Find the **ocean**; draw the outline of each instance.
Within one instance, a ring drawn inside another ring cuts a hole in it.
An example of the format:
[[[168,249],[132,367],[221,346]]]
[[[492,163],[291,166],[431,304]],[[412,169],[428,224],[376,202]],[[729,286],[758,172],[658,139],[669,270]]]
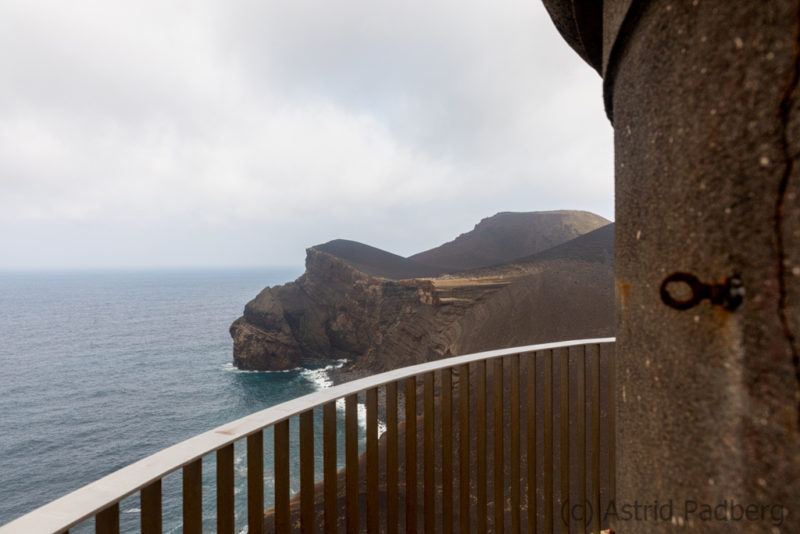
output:
[[[0,520],[0,525],[139,459],[219,425],[331,384],[326,368],[282,372],[241,372],[232,366],[232,344],[227,327],[263,287],[294,280],[303,269],[267,269],[221,270],[0,273]],[[181,532],[180,506],[165,504],[180,493],[180,472],[164,478],[164,532]],[[236,445],[237,528],[243,532],[246,521],[245,444]],[[208,531],[214,531],[213,455],[204,459],[204,517]],[[122,531],[138,531],[138,495],[121,502]],[[265,469],[270,472],[272,435],[265,432]],[[271,475],[265,474],[266,506],[272,505]],[[71,532],[93,532],[92,520]],[[292,467],[292,489],[297,490],[297,461]],[[292,425],[292,439],[297,440],[296,426]]]

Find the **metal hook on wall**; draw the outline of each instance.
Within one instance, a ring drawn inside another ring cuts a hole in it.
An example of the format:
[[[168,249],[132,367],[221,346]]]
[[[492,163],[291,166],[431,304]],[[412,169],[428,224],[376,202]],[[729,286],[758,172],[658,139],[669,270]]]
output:
[[[741,279],[737,274],[727,278],[722,283],[705,283],[699,280],[697,276],[684,272],[675,272],[664,279],[660,287],[660,295],[663,302],[667,305],[678,310],[686,310],[698,305],[703,299],[709,299],[712,304],[721,306],[730,311],[735,310],[743,301],[746,292]],[[684,283],[691,289],[691,297],[684,300],[674,298],[667,287],[674,283]]]

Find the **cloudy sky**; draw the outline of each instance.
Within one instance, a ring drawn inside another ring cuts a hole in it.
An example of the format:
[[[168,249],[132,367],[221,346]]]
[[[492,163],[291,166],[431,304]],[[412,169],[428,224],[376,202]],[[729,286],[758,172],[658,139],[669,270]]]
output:
[[[405,256],[435,246],[469,230],[482,218],[500,211],[583,209],[613,218],[612,131],[603,113],[600,78],[559,38],[539,0],[499,0],[491,2],[344,0],[138,0],[134,2],[39,0],[0,1],[0,263],[0,269],[302,265],[305,247],[339,237],[362,241]]]

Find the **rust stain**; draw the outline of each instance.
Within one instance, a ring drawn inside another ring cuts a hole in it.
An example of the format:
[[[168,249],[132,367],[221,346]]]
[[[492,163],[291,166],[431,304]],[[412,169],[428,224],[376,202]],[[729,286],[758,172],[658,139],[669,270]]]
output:
[[[629,283],[617,280],[616,283],[617,289],[617,293],[619,300],[621,308],[625,309],[628,307],[628,303],[630,287]]]
[[[733,314],[725,308],[714,306],[712,308],[714,321],[716,325],[720,328],[726,328]]]

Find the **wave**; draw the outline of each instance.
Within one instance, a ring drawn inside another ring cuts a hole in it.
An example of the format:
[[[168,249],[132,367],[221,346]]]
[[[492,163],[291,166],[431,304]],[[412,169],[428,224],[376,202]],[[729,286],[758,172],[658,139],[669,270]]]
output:
[[[328,389],[334,385],[333,381],[330,375],[330,371],[340,368],[349,361],[346,359],[339,359],[324,367],[318,368],[300,368],[300,376],[312,383],[316,388],[316,390]]]
[[[329,364],[322,367],[299,367],[287,370],[273,371],[242,370],[238,368],[231,362],[227,362],[222,366],[225,371],[237,373],[297,373],[299,377],[311,384],[316,391],[327,389],[335,385],[330,372],[343,366],[350,360],[346,359],[338,359]],[[358,425],[362,430],[366,429],[366,404],[360,401],[357,406],[357,411]],[[345,400],[342,398],[336,401],[337,411],[340,417],[344,418],[345,408]],[[386,426],[385,422],[379,419],[378,422],[378,432],[379,436],[386,431]]]
[[[358,423],[361,428],[366,429],[366,420],[367,414],[366,405],[363,403],[358,403],[357,407],[358,415]],[[379,438],[386,430],[386,423],[379,418],[378,417],[377,424],[377,432]],[[342,403],[342,412],[344,409],[344,403]],[[338,409],[338,402],[337,407]]]
[[[300,371],[300,375],[307,380],[315,385],[317,390],[327,389],[334,385],[333,380],[330,375],[330,371],[336,369],[340,368],[349,361],[346,359],[341,359],[321,368],[305,368]],[[366,430],[366,407],[365,403],[359,402],[357,405],[357,416],[359,428]],[[345,409],[345,400],[342,398],[336,401],[337,411],[340,417],[344,417]],[[378,422],[378,434],[379,436],[386,431],[386,426],[385,422],[379,419]]]
[[[227,372],[244,373],[262,373],[275,374],[282,373],[301,372],[307,369],[302,367],[298,367],[290,369],[282,370],[245,370],[237,368],[232,362],[228,362],[222,365],[222,369]]]

